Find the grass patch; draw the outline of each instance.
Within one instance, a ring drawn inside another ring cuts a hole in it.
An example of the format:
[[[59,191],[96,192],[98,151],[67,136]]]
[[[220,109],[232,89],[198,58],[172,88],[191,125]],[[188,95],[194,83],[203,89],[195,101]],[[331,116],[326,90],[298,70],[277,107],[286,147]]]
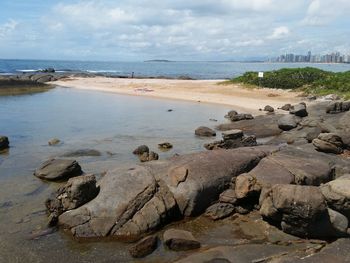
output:
[[[322,95],[333,94],[337,94],[347,99],[350,98],[350,71],[337,73],[310,67],[304,68],[286,68],[278,70],[264,72],[264,78],[258,78],[258,72],[247,72],[241,76],[221,83],[225,85],[232,84],[242,83],[249,86],[279,89],[288,89],[302,91],[308,94]]]

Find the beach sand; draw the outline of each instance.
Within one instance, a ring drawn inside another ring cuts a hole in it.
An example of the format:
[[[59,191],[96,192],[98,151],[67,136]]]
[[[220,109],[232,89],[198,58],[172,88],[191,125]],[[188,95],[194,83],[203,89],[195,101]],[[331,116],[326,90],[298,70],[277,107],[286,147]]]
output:
[[[298,97],[299,93],[282,90],[267,89],[263,88],[258,89],[246,88],[238,84],[222,85],[218,85],[223,80],[186,80],[164,79],[145,79],[113,78],[101,77],[85,78],[79,77],[77,78],[70,78],[52,82],[52,84],[72,88],[116,93],[120,94],[161,98],[182,100],[206,103],[213,103],[232,106],[233,109],[244,110],[253,114],[260,114],[259,109],[269,105],[276,109],[287,103],[296,103],[302,100]]]

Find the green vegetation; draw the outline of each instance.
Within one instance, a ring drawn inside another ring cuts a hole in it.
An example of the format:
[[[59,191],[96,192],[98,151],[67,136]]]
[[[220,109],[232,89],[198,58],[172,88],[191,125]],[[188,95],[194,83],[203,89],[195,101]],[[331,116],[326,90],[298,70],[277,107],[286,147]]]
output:
[[[247,72],[243,75],[225,82],[222,84],[239,83],[243,83],[250,86],[256,86],[281,89],[290,89],[303,91],[309,94],[321,95],[325,95],[333,93],[337,94],[346,98],[350,98],[350,71],[338,73],[320,70],[320,69],[309,67],[304,68],[296,68],[292,69],[288,68],[272,71],[264,72],[264,78],[258,78],[258,72]]]

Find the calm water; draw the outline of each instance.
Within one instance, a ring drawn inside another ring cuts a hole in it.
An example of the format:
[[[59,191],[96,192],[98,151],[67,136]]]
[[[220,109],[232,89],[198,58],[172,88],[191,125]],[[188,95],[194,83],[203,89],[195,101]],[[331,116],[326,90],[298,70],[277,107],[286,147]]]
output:
[[[223,106],[136,97],[76,90],[63,88],[57,88],[47,92],[33,95],[0,97],[0,133],[8,136],[11,143],[10,151],[0,155],[0,262],[77,262],[127,262],[131,260],[127,251],[127,245],[116,242],[90,242],[80,243],[71,239],[68,235],[60,231],[36,240],[29,240],[30,233],[46,228],[47,219],[44,208],[44,200],[60,185],[56,183],[46,183],[34,177],[31,172],[43,161],[49,158],[59,156],[68,151],[85,148],[96,149],[103,154],[99,157],[81,157],[77,158],[85,172],[99,173],[114,167],[139,163],[131,153],[136,146],[146,143],[152,149],[160,153],[160,158],[165,158],[176,153],[194,152],[203,150],[203,144],[210,141],[194,137],[194,129],[201,125],[214,127],[217,123],[208,120],[213,118],[223,122],[223,117],[229,108]],[[149,262],[161,262],[160,255],[167,262],[173,255],[169,252],[165,252],[161,246],[151,258]],[[157,149],[157,143],[170,141],[175,146],[171,151],[163,153]],[[54,136],[65,142],[60,146],[51,147],[46,144]],[[167,111],[173,109],[172,113]]]
[[[249,63],[227,62],[138,62],[93,62],[71,61],[50,61],[28,60],[0,60],[0,74],[12,73],[29,72],[50,67],[52,67],[59,71],[76,71],[101,73],[109,75],[115,75],[130,76],[133,71],[136,76],[144,76],[155,77],[160,76],[173,77],[186,76],[198,79],[225,79],[240,75],[247,71],[266,71],[289,67],[305,67],[310,66],[337,72],[350,70],[350,64],[331,64],[287,63]]]

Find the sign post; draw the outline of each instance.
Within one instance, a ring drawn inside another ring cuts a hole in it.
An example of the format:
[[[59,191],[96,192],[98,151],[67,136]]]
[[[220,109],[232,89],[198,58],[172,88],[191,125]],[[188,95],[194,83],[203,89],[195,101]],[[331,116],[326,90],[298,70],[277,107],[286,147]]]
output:
[[[258,72],[259,84],[259,88],[261,85],[261,80],[264,76],[264,72]]]

